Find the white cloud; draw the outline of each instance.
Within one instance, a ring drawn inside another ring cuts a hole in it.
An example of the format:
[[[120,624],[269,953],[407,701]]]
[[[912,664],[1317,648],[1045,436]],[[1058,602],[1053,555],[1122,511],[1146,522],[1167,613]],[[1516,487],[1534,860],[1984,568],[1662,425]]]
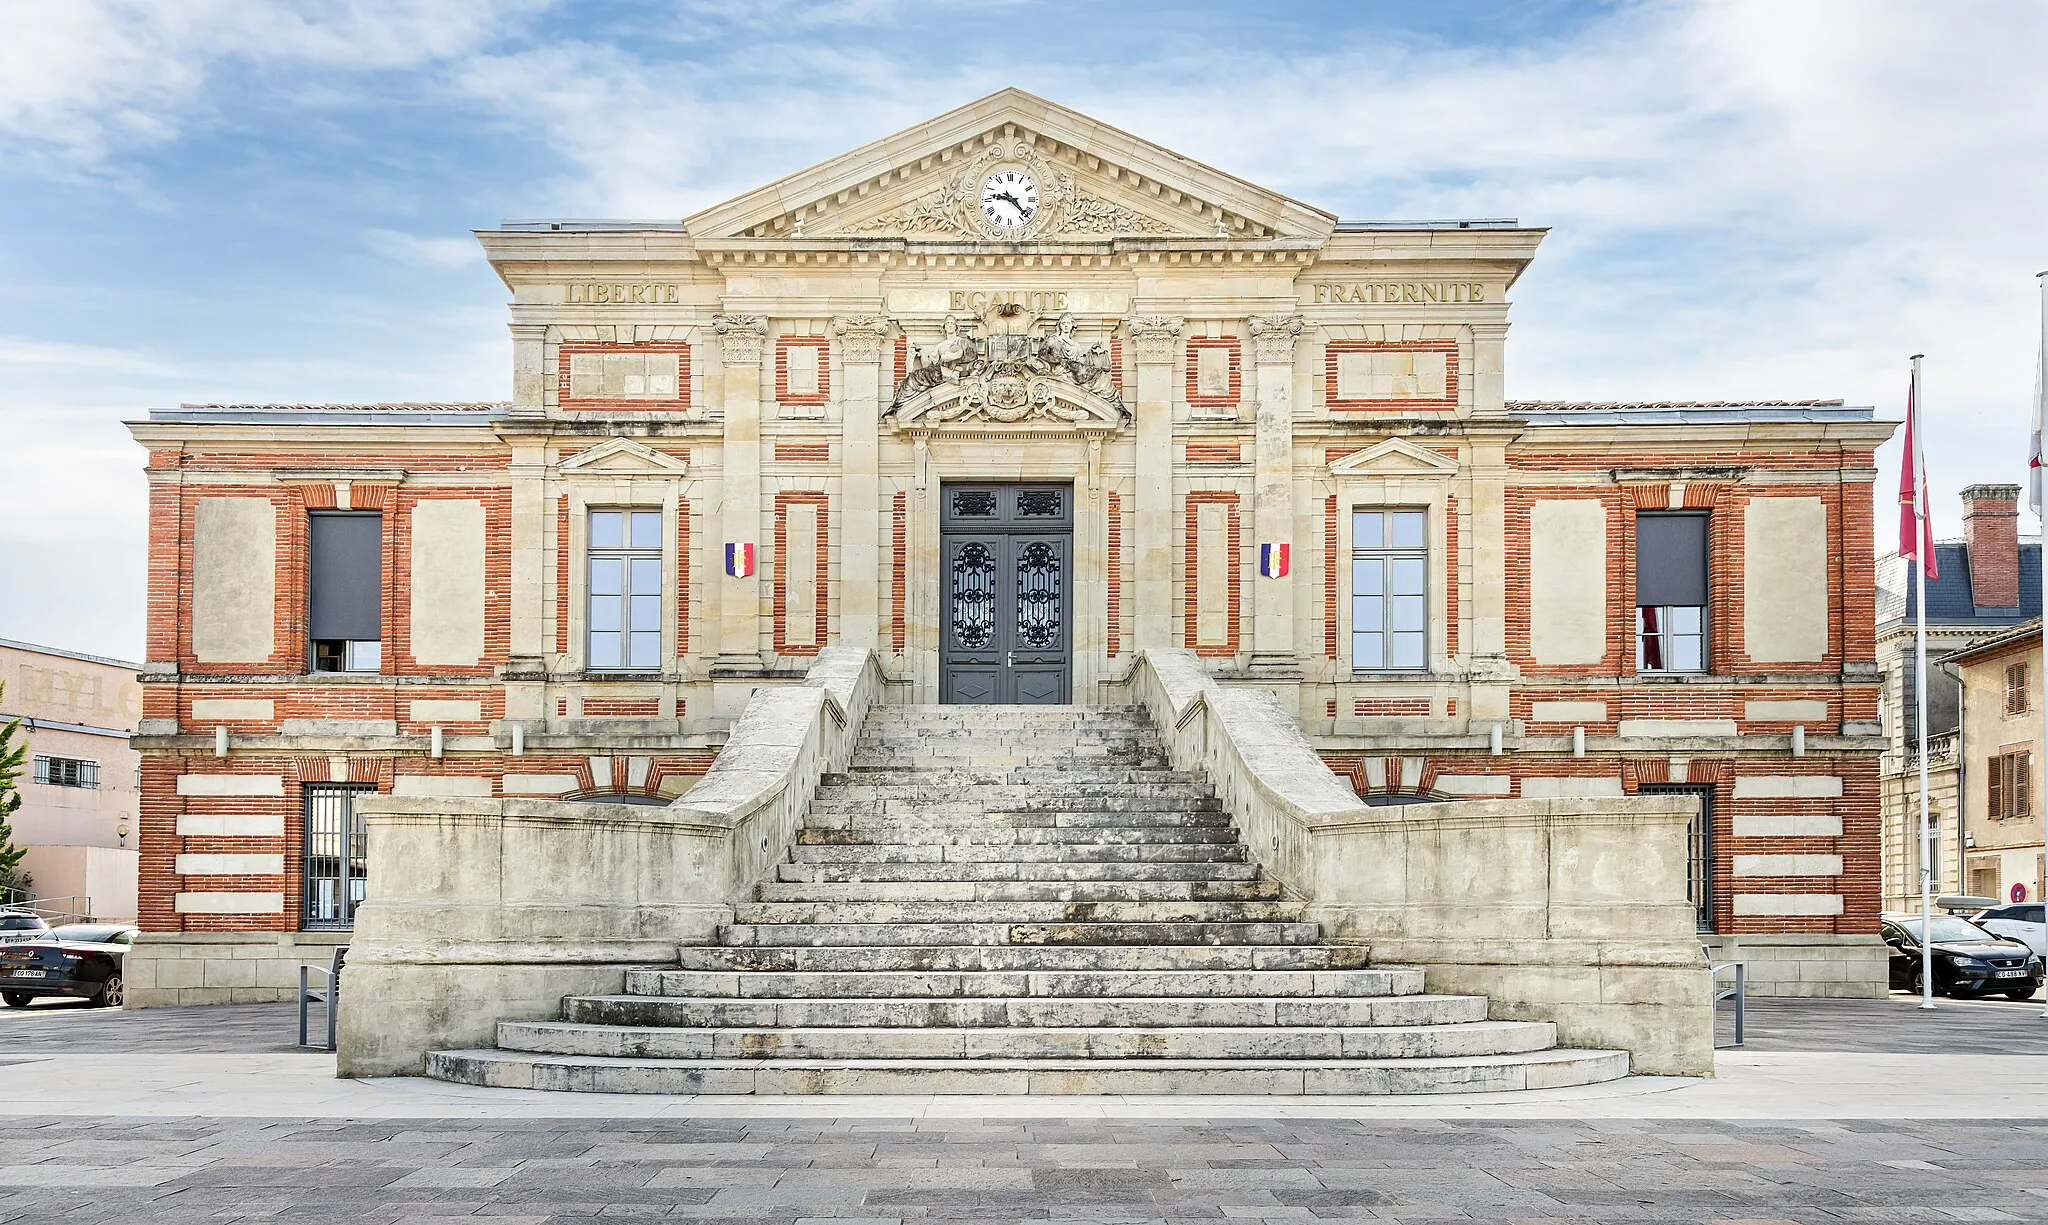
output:
[[[205,113],[208,78],[229,60],[265,70],[320,69],[352,71],[407,68],[468,53],[517,29],[524,15],[547,0],[23,0],[10,6],[0,47],[0,147],[53,172],[93,171],[125,147],[175,139],[195,112]]]
[[[386,229],[373,228],[364,231],[364,240],[371,249],[397,262],[413,266],[454,267],[480,262],[483,258],[481,249],[474,237],[466,235],[459,237],[424,237]]]
[[[1657,0],[1614,7],[1568,32],[1520,45],[1458,45],[1376,30],[1203,47],[1183,37],[1149,58],[1101,45],[1086,21],[1041,5],[1015,17],[1018,29],[1058,29],[1064,38],[943,38],[973,7],[872,0],[813,5],[713,0],[563,10],[576,24],[527,22],[542,0],[54,0],[14,9],[0,51],[0,157],[52,173],[128,174],[127,153],[212,122],[229,69],[255,77],[282,107],[371,105],[367,72],[396,70],[416,96],[541,141],[558,168],[506,213],[678,217],[1012,83],[1242,176],[1350,216],[1512,215],[1554,229],[1516,295],[1508,387],[1517,397],[1844,397],[1897,414],[1909,352],[1928,353],[1930,466],[1938,489],[2020,476],[2036,331],[2033,273],[2048,264],[2048,124],[2038,65],[2048,61],[2048,7],[2031,0],[1929,6],[1912,0]],[[49,338],[0,339],[0,375],[21,402],[127,413],[168,399],[499,396],[509,376],[501,304],[494,298],[435,322],[435,337],[359,353],[349,345],[204,362]],[[75,453],[64,427],[11,437],[0,485],[11,507],[28,458],[52,471],[105,463],[132,472],[134,452],[94,443]],[[417,268],[457,268],[477,257],[468,236],[414,231],[362,229],[369,250]],[[389,302],[330,294],[336,338],[418,328]],[[132,499],[123,531],[140,539],[139,502]],[[1942,531],[1956,528],[1953,504],[1937,508]]]

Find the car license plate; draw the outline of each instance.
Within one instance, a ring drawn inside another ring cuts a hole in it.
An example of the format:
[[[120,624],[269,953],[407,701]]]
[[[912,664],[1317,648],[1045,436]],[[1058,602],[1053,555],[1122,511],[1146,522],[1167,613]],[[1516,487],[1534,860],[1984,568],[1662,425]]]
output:
[[[2022,969],[2016,969],[2014,970],[2001,970],[1995,972],[1994,977],[2001,978],[2018,978],[2026,976],[2026,971]]]
[[[15,969],[10,972],[12,977],[21,978],[43,978],[47,976],[47,972],[40,969]]]

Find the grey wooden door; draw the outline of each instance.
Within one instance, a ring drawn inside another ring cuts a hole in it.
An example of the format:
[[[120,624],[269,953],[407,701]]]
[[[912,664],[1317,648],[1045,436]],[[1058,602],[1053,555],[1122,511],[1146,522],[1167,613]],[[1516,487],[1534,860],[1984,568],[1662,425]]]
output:
[[[1063,704],[1071,701],[1071,634],[1072,492],[1069,486],[950,484],[942,488],[940,702],[963,704]]]

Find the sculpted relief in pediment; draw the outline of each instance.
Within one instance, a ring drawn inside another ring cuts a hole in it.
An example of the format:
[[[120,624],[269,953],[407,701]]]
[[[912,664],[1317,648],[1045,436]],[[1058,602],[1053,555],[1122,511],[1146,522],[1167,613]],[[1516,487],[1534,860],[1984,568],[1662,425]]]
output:
[[[1085,189],[1073,171],[1039,154],[1026,139],[1011,137],[995,141],[949,174],[942,184],[881,213],[849,222],[843,233],[862,236],[892,236],[1022,241],[1061,237],[1102,238],[1128,236],[1204,236],[1190,225],[1173,226],[1132,206]]]
[[[1082,339],[1075,317],[1067,312],[1046,323],[1014,303],[992,307],[986,320],[947,315],[934,342],[913,345],[909,371],[896,390],[888,413],[897,429],[982,428],[1034,423],[1050,428],[1113,431],[1129,419],[1129,412],[1115,383],[1107,345]]]

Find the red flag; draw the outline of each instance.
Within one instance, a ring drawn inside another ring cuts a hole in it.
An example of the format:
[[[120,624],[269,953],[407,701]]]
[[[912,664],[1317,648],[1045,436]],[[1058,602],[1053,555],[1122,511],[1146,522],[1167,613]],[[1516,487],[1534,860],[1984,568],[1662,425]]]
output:
[[[1939,578],[1931,531],[1924,531],[1924,539],[1929,543],[1922,558],[1923,522],[1924,504],[1916,514],[1916,490],[1922,500],[1926,495],[1925,465],[1917,434],[1917,366],[1909,386],[1899,492],[1899,537],[1898,556],[1922,559],[1924,576],[1928,579]]]

